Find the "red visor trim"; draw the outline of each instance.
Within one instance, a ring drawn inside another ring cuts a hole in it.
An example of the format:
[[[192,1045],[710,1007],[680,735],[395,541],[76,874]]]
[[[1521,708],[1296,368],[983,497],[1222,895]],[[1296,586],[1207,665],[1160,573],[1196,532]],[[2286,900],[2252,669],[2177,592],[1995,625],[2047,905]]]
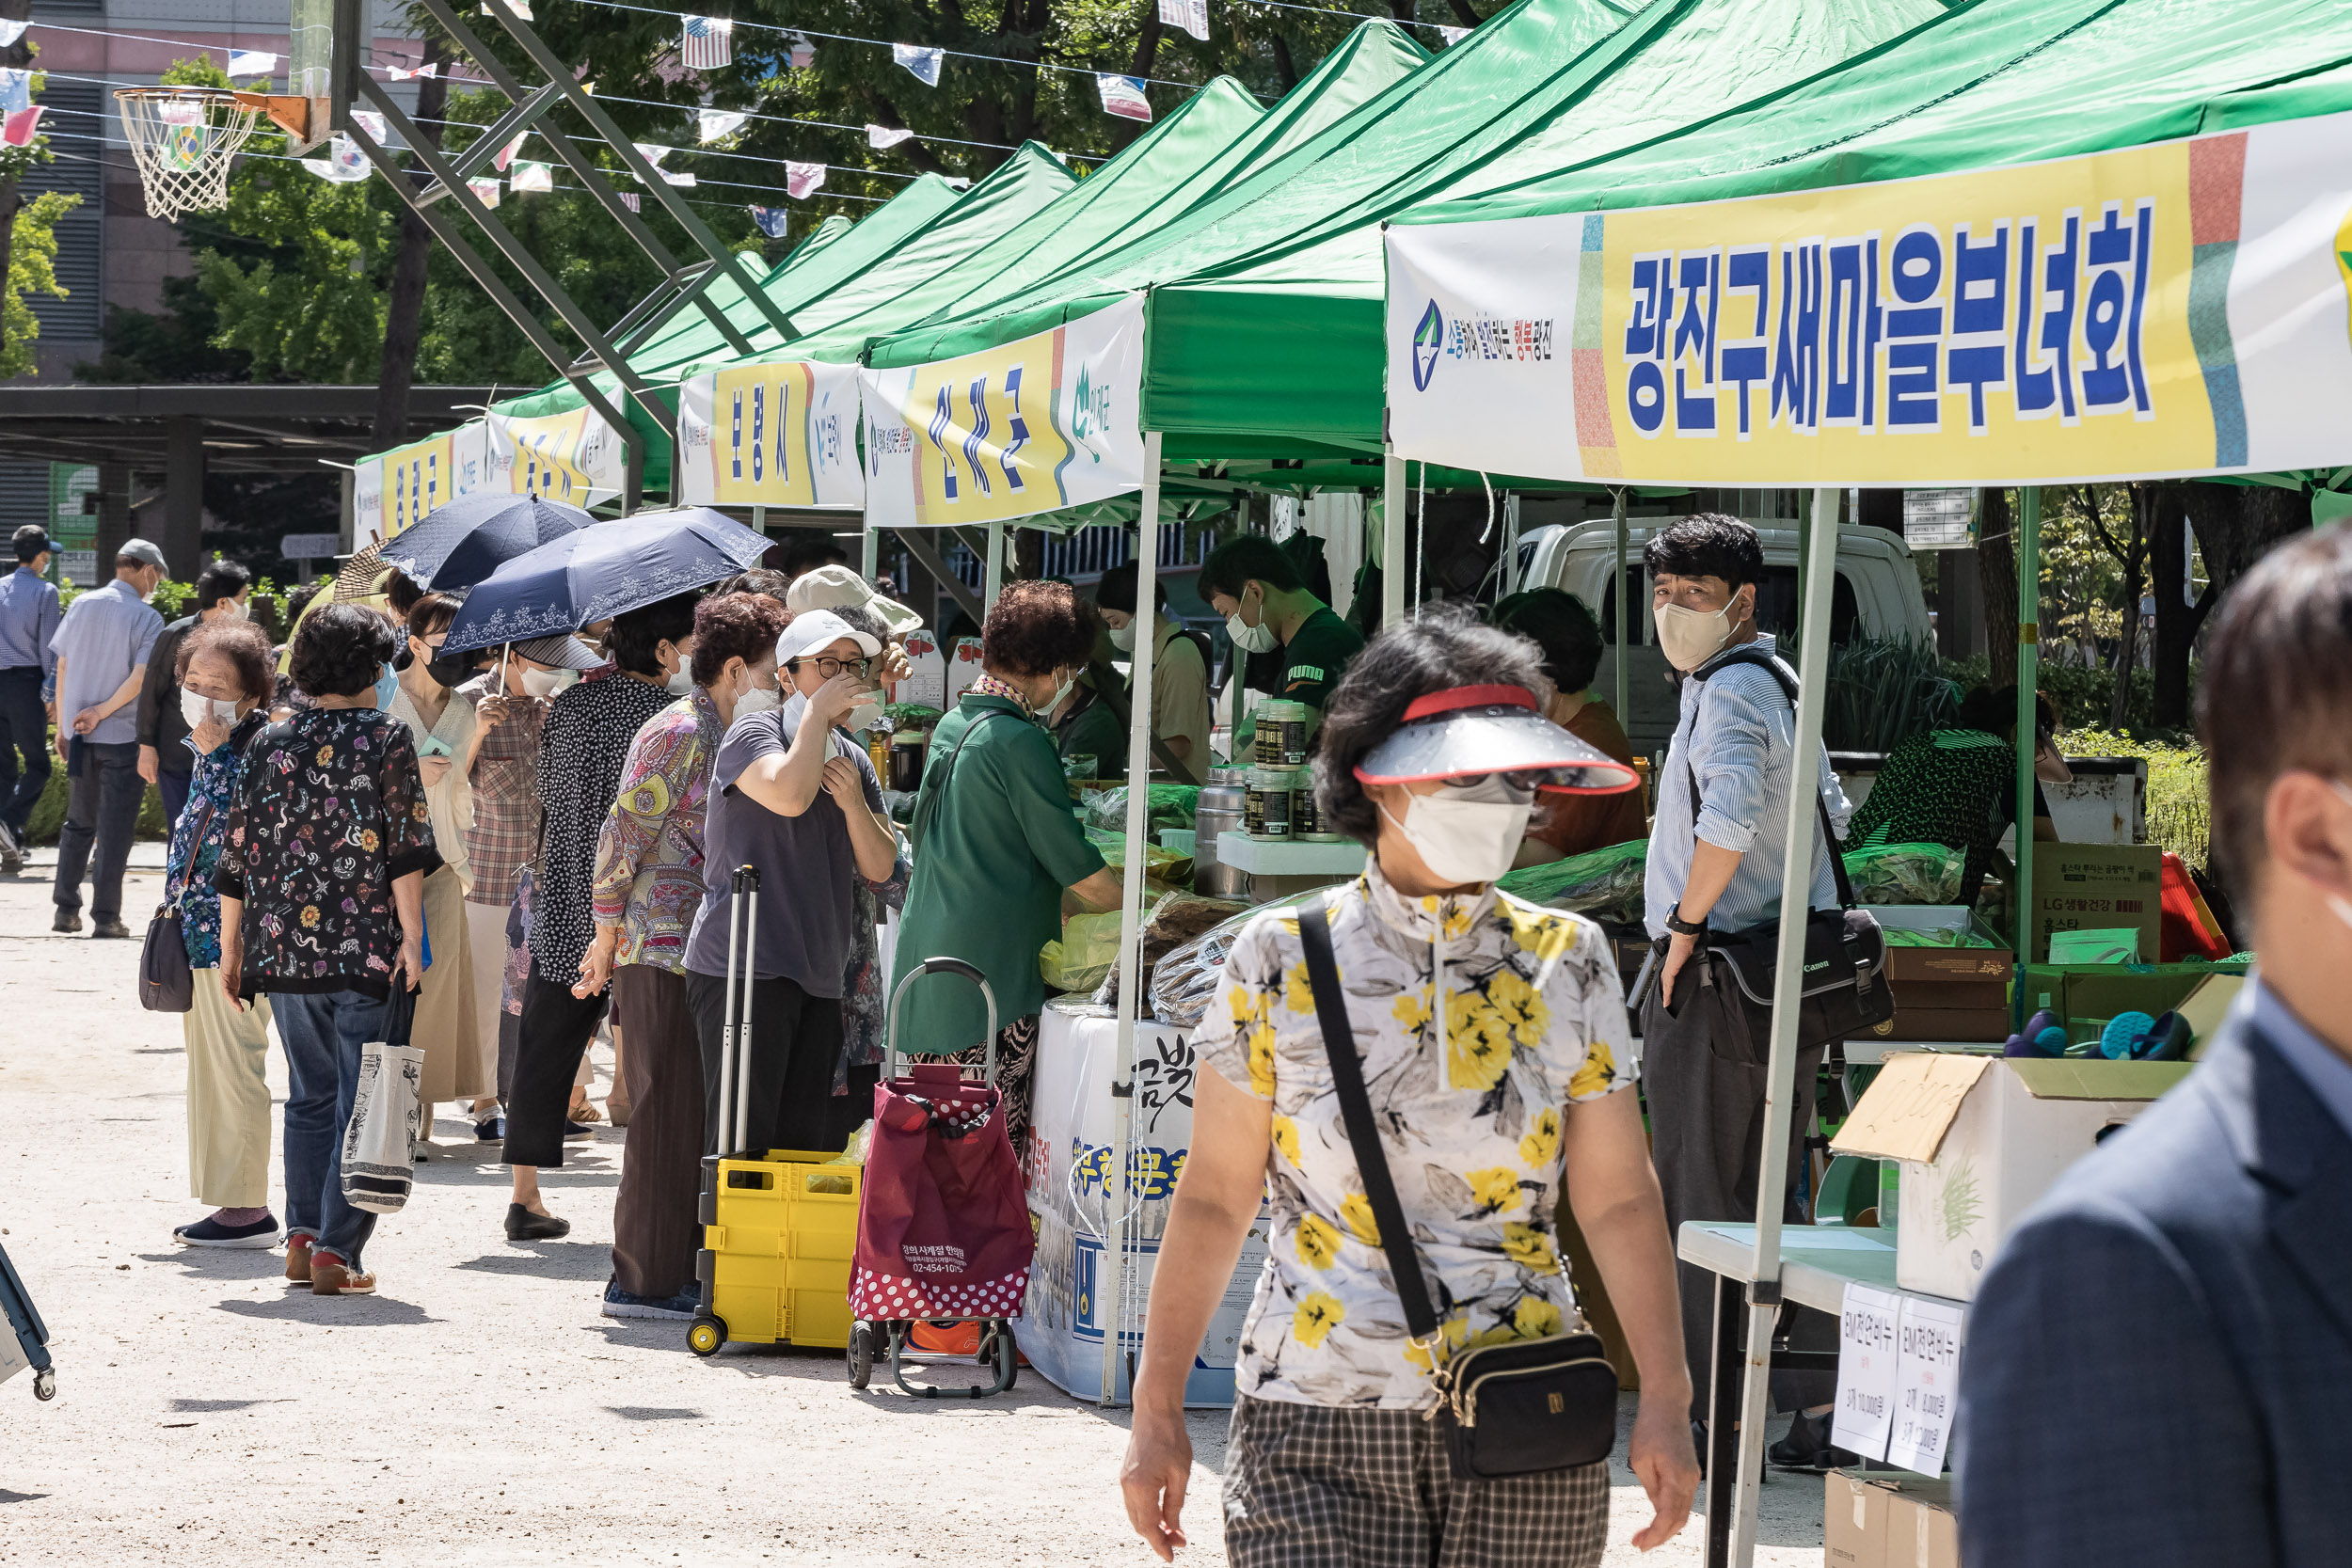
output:
[[[1409,722],[1465,708],[1507,705],[1535,711],[1537,705],[1532,691],[1516,685],[1491,684],[1469,686],[1427,694],[1413,701],[1406,710],[1403,721]]]

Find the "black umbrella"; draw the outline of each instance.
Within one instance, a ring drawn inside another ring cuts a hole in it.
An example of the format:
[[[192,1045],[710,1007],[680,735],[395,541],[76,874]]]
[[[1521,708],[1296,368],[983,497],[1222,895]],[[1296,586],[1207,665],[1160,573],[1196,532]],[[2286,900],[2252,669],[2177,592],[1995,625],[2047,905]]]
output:
[[[444,653],[453,654],[523,639],[560,634],[717,581],[756,565],[771,542],[764,535],[707,508],[686,508],[596,523],[507,562],[474,588],[450,627]]]
[[[580,508],[526,495],[478,493],[449,501],[379,548],[380,561],[396,567],[421,587],[444,591],[472,587],[489,578],[501,564],[594,523],[596,519]]]

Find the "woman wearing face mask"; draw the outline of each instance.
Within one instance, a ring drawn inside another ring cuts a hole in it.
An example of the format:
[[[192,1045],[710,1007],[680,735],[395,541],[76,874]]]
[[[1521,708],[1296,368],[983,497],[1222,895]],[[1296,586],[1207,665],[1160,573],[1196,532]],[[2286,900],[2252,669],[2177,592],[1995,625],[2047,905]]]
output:
[[[575,638],[560,636],[521,641],[490,652],[486,671],[458,688],[475,712],[475,730],[457,765],[468,781],[471,816],[463,845],[469,869],[467,932],[476,999],[478,1077],[484,1088],[472,1106],[478,1143],[499,1142],[505,1134],[499,1106],[510,1086],[519,1010],[505,1006],[505,980],[512,957],[508,930],[526,866],[536,857],[542,830],[537,771],[541,737],[548,703],[585,671],[602,666],[602,658]]]
[[[1606,940],[1583,918],[1518,902],[1491,883],[1509,867],[1538,788],[1628,789],[1633,775],[1537,715],[1533,689],[1540,676],[1532,644],[1444,608],[1383,632],[1353,664],[1327,707],[1314,770],[1325,816],[1373,853],[1358,881],[1326,895],[1342,1005],[1428,1294],[1441,1311],[1433,1355],[1443,1362],[1464,1347],[1570,1333],[1579,1323],[1550,1225],[1555,1198],[1565,1189],[1591,1245],[1642,1373],[1641,1406],[1628,1457],[1656,1516],[1632,1538],[1645,1551],[1670,1539],[1687,1517],[1698,1474],[1687,1424],[1674,1264],[1635,1094],[1622,992]],[[1179,1510],[1192,1460],[1183,1410],[1185,1377],[1263,1198],[1272,1212],[1269,1256],[1243,1335],[1225,1472],[1225,1547],[1244,1566],[1325,1560],[1332,1519],[1363,1543],[1398,1543],[1367,1561],[1539,1562],[1590,1568],[1601,1560],[1610,1509],[1607,1464],[1463,1481],[1451,1474],[1445,1433],[1425,1417],[1437,1398],[1431,1351],[1411,1339],[1344,1124],[1304,960],[1299,913],[1270,911],[1233,945],[1221,1005],[1212,1007],[1194,1037],[1201,1069],[1190,1148],[1154,1276],[1122,1483],[1131,1523],[1164,1560],[1183,1542]]]
[[[583,1001],[611,985],[614,1019],[628,1045],[620,1061],[630,1108],[628,1147],[613,1217],[612,1275],[601,1308],[606,1317],[689,1319],[694,1312],[694,1258],[702,1237],[696,1220],[705,1125],[704,1069],[686,991],[686,942],[704,895],[706,807],[716,756],[734,721],[778,706],[775,641],[788,619],[782,606],[759,594],[739,593],[707,597],[695,610],[691,667],[696,686],[643,726],[630,745],[613,808],[601,828],[592,885],[596,936],[582,958],[573,994]]]
[[[263,1249],[276,1245],[279,1227],[268,1206],[271,1098],[265,1076],[269,1010],[264,997],[241,1009],[220,982],[219,900],[211,884],[244,768],[244,748],[267,721],[263,704],[275,689],[268,637],[249,623],[230,619],[199,625],[180,643],[173,676],[194,765],[187,776],[190,807],[178,818],[167,855],[165,903],[178,908],[194,984],[192,1008],[183,1019],[188,1077],[186,1102],[193,1196],[215,1211],[194,1224],[174,1228],[174,1240],[192,1246]]]
[[[472,751],[477,728],[474,703],[459,690],[471,661],[463,656],[444,657],[441,651],[463,594],[427,593],[407,611],[405,646],[395,658],[395,689],[388,712],[409,726],[437,846],[443,846],[443,865],[424,880],[425,920],[434,941],[434,959],[419,995],[411,1040],[426,1053],[419,1089],[424,1125],[418,1152],[430,1159],[440,1151],[431,1141],[433,1106],[454,1098],[495,1110],[495,1078],[483,1073],[478,1000],[466,907],[471,873],[463,849],[472,822],[471,786],[455,760]]]
[[[1065,890],[1091,909],[1115,907],[1121,886],[1074,819],[1054,744],[1031,718],[1051,708],[1092,652],[1094,632],[1069,585],[1026,580],[1006,586],[983,626],[983,673],[934,732],[914,819],[914,868],[898,941],[893,986],[922,959],[949,955],[976,964],[990,980],[999,1022],[997,1059],[1009,1131],[1017,1156],[1024,1148],[1028,1122],[1030,1059],[1044,995],[1037,960],[1043,943],[1058,939]],[[958,1052],[976,1065],[984,1057],[985,1014],[977,990],[967,984],[933,978],[908,990],[898,1028],[903,1049],[930,1053]]]
[[[774,646],[785,699],[779,708],[739,716],[718,751],[706,822],[706,885],[686,954],[686,992],[694,1019],[705,1076],[706,1147],[716,1151],[735,1148],[734,1129],[717,1125],[732,921],[732,872],[748,863],[761,874],[757,921],[743,933],[741,964],[751,982],[753,1031],[745,1057],[745,1147],[825,1150],[842,1148],[831,1094],[845,1045],[843,993],[857,917],[850,879],[880,885],[892,879],[898,857],[897,837],[882,814],[880,785],[866,752],[840,730],[861,728],[880,712],[875,670],[882,646],[880,638],[849,623],[838,610],[816,610],[796,613]]]
[[[136,704],[137,771],[141,779],[159,787],[166,823],[176,823],[191,788],[190,753],[182,743],[190,732],[181,719],[181,689],[176,683],[177,653],[183,640],[199,626],[247,618],[252,574],[243,564],[226,559],[215,559],[207,563],[198,578],[191,614],[164,626],[148,656],[146,676]]]
[[[1205,772],[1212,719],[1204,643],[1168,614],[1166,582],[1155,580],[1156,595],[1150,629],[1153,648],[1152,685],[1152,729],[1168,752],[1197,776]],[[1136,616],[1136,567],[1131,562],[1106,570],[1096,588],[1095,604],[1109,629],[1109,641],[1122,657],[1132,657],[1140,627]],[[1124,743],[1117,749],[1123,759]]]
[[[548,1213],[539,1192],[537,1167],[562,1165],[564,1139],[574,1135],[566,1111],[588,1042],[609,1006],[604,992],[574,993],[594,933],[592,883],[599,836],[617,795],[631,742],[644,724],[690,689],[693,626],[698,594],[681,594],[613,617],[605,643],[614,666],[580,681],[552,702],[542,732],[537,774],[542,825],[528,941],[531,970],[523,984],[515,1068],[507,1101],[505,1160],[512,1169],[514,1189],[504,1227],[509,1240],[554,1239],[568,1233],[569,1223]]]

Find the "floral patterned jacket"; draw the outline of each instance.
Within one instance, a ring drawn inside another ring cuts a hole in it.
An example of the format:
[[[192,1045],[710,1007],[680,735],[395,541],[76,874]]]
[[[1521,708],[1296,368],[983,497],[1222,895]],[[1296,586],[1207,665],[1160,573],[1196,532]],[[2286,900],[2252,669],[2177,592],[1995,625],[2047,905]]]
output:
[[[1450,1347],[1561,1334],[1579,1321],[1570,1281],[1552,1237],[1562,1175],[1564,1108],[1636,1082],[1619,977],[1599,928],[1582,917],[1535,907],[1489,888],[1474,897],[1404,897],[1375,867],[1333,895],[1332,945],[1383,1148]],[[1335,1093],[1304,961],[1296,911],[1273,911],[1249,925],[1229,955],[1223,1005],[1210,1008],[1193,1040],[1200,1058],[1234,1086],[1273,1103],[1273,1145],[1267,1173],[1271,1252],[1244,1326],[1236,1371],[1239,1391],[1259,1398],[1324,1405],[1412,1410],[1434,1402],[1428,1355],[1411,1345]]]
[[[211,880],[227,837],[238,786],[243,777],[246,747],[268,721],[259,709],[235,725],[228,740],[209,753],[197,752],[191,738],[180,742],[195,756],[186,805],[174,826],[167,851],[166,873],[167,890],[181,911],[183,944],[192,969],[215,968],[220,962],[219,901]]]
[[[440,864],[409,728],[391,715],[371,708],[305,709],[254,736],[230,812],[228,834],[212,879],[216,893],[243,901],[243,994],[354,991],[385,997],[402,937],[391,884],[409,871],[429,874]]]

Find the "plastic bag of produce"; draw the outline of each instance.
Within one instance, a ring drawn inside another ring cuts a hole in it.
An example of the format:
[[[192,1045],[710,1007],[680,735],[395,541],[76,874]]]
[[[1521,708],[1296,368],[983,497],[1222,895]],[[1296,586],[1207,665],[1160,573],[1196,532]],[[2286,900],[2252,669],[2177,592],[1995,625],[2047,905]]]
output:
[[[1265,912],[1295,908],[1323,892],[1316,888],[1273,903],[1248,907],[1200,936],[1173,947],[1159,961],[1146,989],[1152,1016],[1162,1022],[1188,1028],[1197,1024],[1216,996],[1225,962],[1232,944],[1251,920]]]
[[[1633,840],[1553,862],[1511,871],[1499,880],[1496,886],[1532,903],[1582,914],[1603,923],[1632,923],[1642,919],[1647,840]]]
[[[1865,904],[1913,905],[1945,905],[1958,900],[1964,857],[1962,852],[1938,844],[1908,843],[1861,847],[1845,852],[1843,859],[1858,902]]]
[[[1193,856],[1152,841],[1145,846],[1146,878],[1160,881],[1173,883],[1189,879]],[[1106,864],[1115,868],[1124,868],[1126,843],[1123,832],[1113,832],[1089,827],[1086,832],[1089,840],[1102,855]]]
[[[1102,912],[1083,912],[1065,920],[1061,939],[1043,944],[1039,958],[1041,976],[1048,987],[1066,991],[1093,990],[1117,962],[1120,929],[1120,912],[1114,910]]]
[[[1141,947],[1143,993],[1149,999],[1156,968],[1171,951],[1206,934],[1209,930],[1241,914],[1251,912],[1252,907],[1239,901],[1206,897],[1182,891],[1172,891],[1159,897],[1145,912]],[[1093,1001],[1103,1005],[1117,1005],[1120,971],[1115,963],[1096,992]]]
[[[1197,786],[1155,783],[1149,785],[1148,822],[1153,837],[1163,828],[1187,829],[1195,826],[1199,791]],[[1123,835],[1126,826],[1128,789],[1123,784],[1098,793],[1088,802],[1086,825],[1090,831]]]

